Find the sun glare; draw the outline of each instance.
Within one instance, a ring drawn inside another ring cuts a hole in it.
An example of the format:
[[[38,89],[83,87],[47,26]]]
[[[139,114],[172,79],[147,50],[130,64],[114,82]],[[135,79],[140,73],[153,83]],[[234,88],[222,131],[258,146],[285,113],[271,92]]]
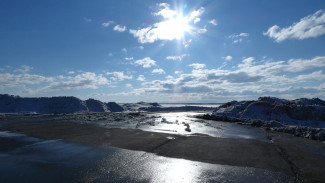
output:
[[[164,39],[172,40],[175,39],[181,39],[184,37],[184,33],[190,31],[189,20],[186,18],[180,15],[177,16],[172,18],[171,18],[162,22],[160,22],[158,26],[160,31],[158,35],[162,36],[159,38]]]

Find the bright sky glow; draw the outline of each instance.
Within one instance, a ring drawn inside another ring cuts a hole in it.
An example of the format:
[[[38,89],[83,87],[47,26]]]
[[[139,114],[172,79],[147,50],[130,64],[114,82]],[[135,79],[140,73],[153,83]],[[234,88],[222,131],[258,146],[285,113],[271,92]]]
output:
[[[290,99],[304,97],[325,99],[325,0],[304,1],[286,0],[281,3],[257,0],[245,1],[221,0],[202,0],[198,1],[172,0],[162,2],[146,0],[106,1],[97,0],[91,1],[43,1],[1,0],[0,5],[0,92],[28,97],[41,96],[75,96],[82,99],[93,98],[104,101],[131,102],[145,101],[156,102],[224,102],[231,100],[255,99],[261,96],[273,96]]]
[[[173,18],[163,22],[159,23],[159,24],[157,27],[159,31],[157,34],[161,36],[160,39],[168,39],[166,40],[180,39],[183,37],[185,32],[189,32],[190,30],[188,23],[189,21],[185,18],[181,16],[177,16],[176,18]]]

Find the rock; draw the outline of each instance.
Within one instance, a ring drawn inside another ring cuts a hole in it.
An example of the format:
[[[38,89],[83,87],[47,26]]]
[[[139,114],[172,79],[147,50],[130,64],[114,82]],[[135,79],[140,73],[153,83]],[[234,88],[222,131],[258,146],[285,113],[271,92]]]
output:
[[[186,126],[185,131],[191,132],[190,125],[188,123],[184,123],[184,126]]]
[[[325,131],[323,131],[325,130],[321,131],[316,134],[315,135],[315,139],[322,141],[325,141]]]

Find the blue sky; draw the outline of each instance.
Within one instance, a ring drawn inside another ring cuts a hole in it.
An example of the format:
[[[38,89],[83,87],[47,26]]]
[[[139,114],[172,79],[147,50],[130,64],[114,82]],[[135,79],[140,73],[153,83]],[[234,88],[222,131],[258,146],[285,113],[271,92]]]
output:
[[[44,1],[38,0],[1,0],[0,8],[0,92],[28,97],[41,96],[75,96],[82,99],[93,98],[105,101],[128,102],[148,101],[153,102],[224,102],[232,100],[256,99],[261,96],[272,96],[290,99],[305,97],[325,99],[325,1],[321,0],[288,0],[280,1],[258,0],[243,1],[235,0],[160,1],[146,0],[112,1],[94,0],[90,1],[76,0],[57,1],[53,0]]]

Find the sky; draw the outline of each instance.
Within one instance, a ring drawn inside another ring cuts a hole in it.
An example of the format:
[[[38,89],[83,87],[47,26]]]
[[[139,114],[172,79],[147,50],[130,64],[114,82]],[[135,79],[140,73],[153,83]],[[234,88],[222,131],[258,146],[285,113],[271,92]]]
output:
[[[264,96],[270,96],[288,99],[305,98],[319,98],[325,100],[325,0],[251,0],[247,1],[235,0],[180,0],[176,1],[136,0],[113,1],[107,0],[66,0],[62,1],[54,0],[0,0],[0,93],[30,97],[73,96],[83,99],[94,98],[105,102],[112,101],[123,103],[140,101],[178,103],[221,103],[233,100],[249,100]]]

